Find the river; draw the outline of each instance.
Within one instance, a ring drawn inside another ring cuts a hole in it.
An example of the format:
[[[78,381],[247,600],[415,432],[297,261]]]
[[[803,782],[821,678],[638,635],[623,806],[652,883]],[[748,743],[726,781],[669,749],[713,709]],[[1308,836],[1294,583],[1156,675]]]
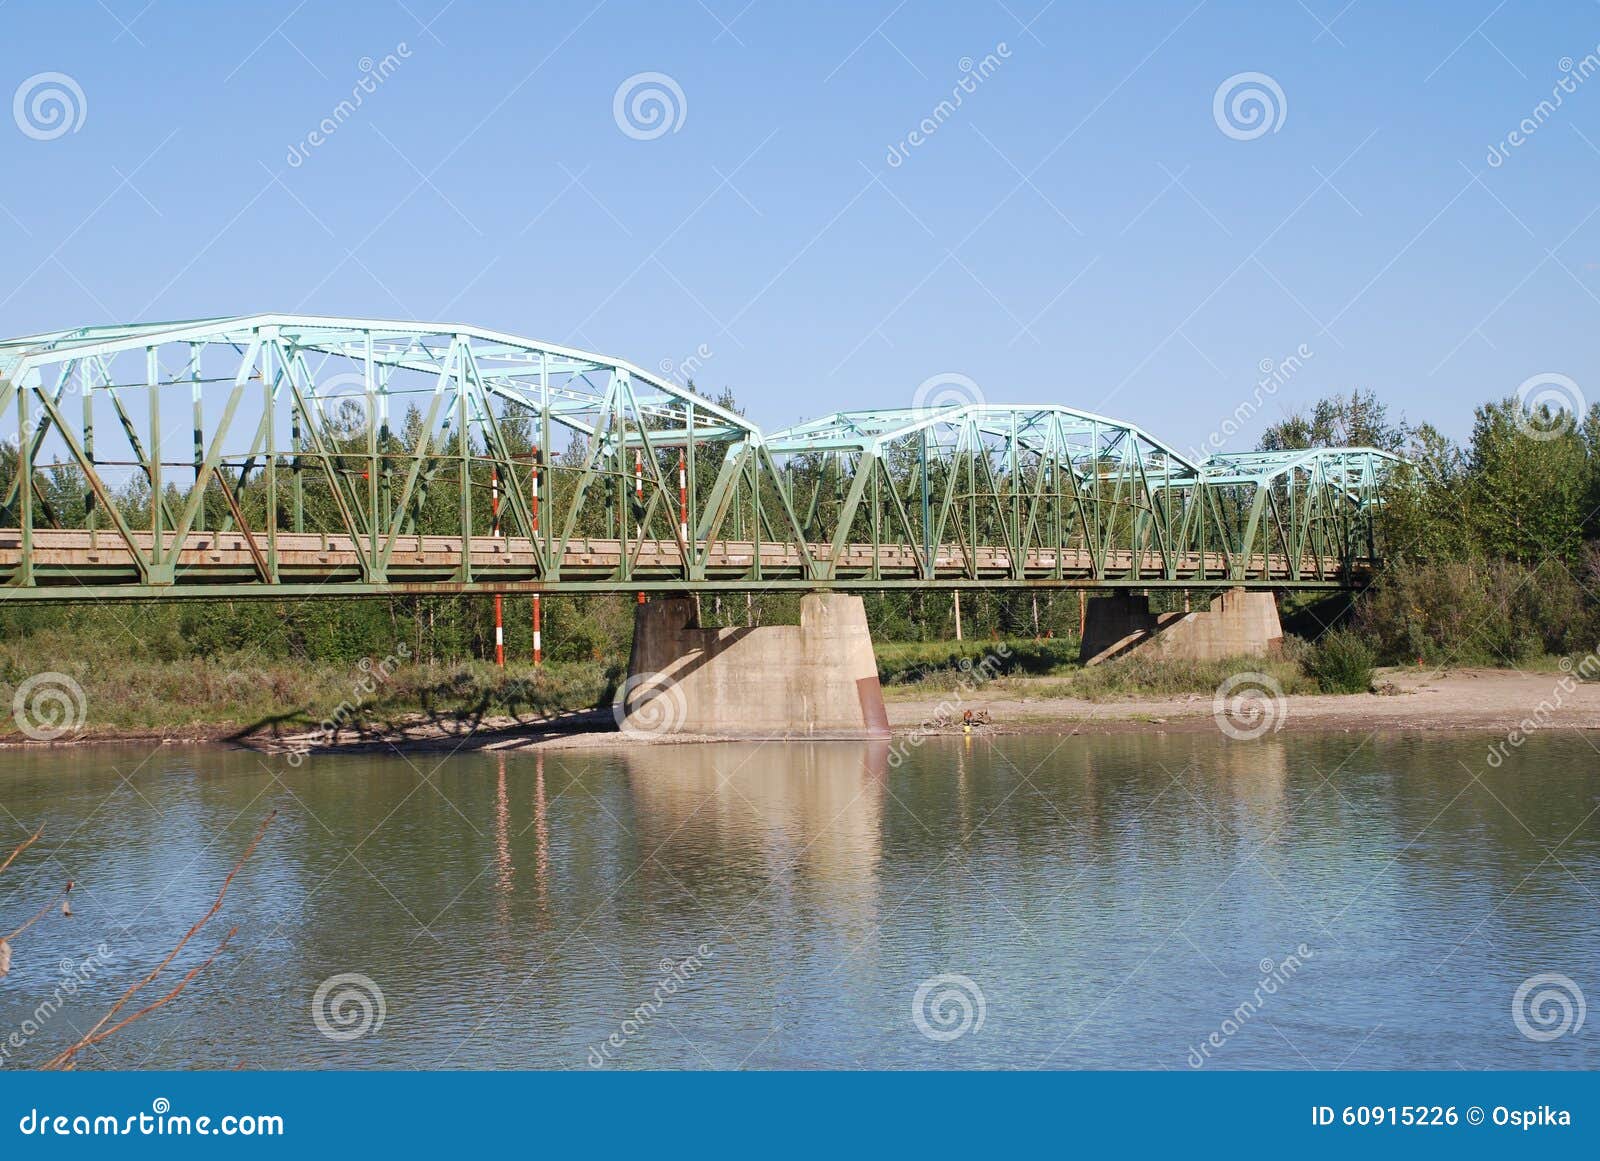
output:
[[[0,859],[41,821],[46,835],[0,877],[0,935],[24,923],[70,877],[73,916],[51,912],[14,941],[12,971],[0,981],[0,1036],[8,1069],[37,1063],[77,1038],[203,914],[262,817],[279,812],[212,922],[123,1015],[172,988],[235,925],[235,938],[180,996],[80,1056],[80,1068],[1441,1068],[1597,1068],[1595,1027],[1577,1028],[1577,989],[1600,997],[1600,760],[1590,739],[1570,732],[1535,737],[1491,767],[1485,738],[1469,735],[1293,734],[1237,743],[1213,734],[1152,734],[931,739],[924,744],[728,744],[530,752],[313,756],[300,766],[242,751],[145,746],[9,751],[0,756]]]

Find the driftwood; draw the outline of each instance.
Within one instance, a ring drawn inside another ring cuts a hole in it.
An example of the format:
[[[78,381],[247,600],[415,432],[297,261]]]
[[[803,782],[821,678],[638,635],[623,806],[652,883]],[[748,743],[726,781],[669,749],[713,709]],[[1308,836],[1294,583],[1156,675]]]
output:
[[[941,707],[937,712],[920,723],[920,729],[930,732],[950,731],[960,729],[984,728],[993,725],[989,713],[986,709],[958,711],[953,707],[947,708]]]

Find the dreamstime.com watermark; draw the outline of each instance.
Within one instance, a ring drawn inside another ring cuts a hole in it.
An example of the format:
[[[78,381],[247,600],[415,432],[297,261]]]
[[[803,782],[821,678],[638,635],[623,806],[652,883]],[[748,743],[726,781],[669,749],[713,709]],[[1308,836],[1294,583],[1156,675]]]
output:
[[[931,734],[927,733],[943,723],[952,720],[970,696],[1000,674],[1011,653],[1009,646],[1001,642],[976,662],[966,658],[959,660],[958,666],[961,676],[954,691],[935,706],[933,712],[920,724],[919,732],[908,733],[898,738],[887,756],[887,764],[895,769],[904,762],[911,751],[921,747]]]
[[[1534,440],[1543,441],[1554,439],[1573,431],[1587,410],[1586,399],[1578,384],[1568,376],[1553,372],[1546,372],[1529,377],[1520,384],[1516,392],[1518,407],[1516,426],[1521,433]]]
[[[1557,63],[1562,76],[1552,85],[1550,98],[1540,100],[1524,118],[1498,142],[1489,147],[1486,160],[1490,168],[1499,168],[1509,159],[1511,150],[1518,148],[1536,133],[1564,103],[1564,98],[1575,93],[1580,85],[1600,69],[1600,47],[1575,62],[1571,56],[1562,57]]]
[[[1223,81],[1215,91],[1213,99],[1213,118],[1219,130],[1232,139],[1242,141],[1252,140],[1281,129],[1287,117],[1287,101],[1281,86],[1268,74],[1250,71],[1234,74]]]
[[[600,1069],[632,1040],[643,1032],[676,994],[704,969],[708,960],[715,958],[715,950],[702,942],[694,953],[680,960],[663,959],[658,966],[662,976],[653,989],[651,997],[638,1005],[619,1023],[618,1028],[599,1044],[590,1046],[586,1062],[593,1068]]]
[[[63,959],[59,966],[61,977],[46,998],[40,1002],[0,1044],[0,1069],[12,1062],[16,1055],[32,1043],[60,1010],[64,1003],[92,981],[115,957],[105,943],[101,943],[92,955],[76,963],[70,959]]]
[[[949,98],[941,99],[925,117],[899,141],[888,147],[886,161],[891,168],[898,168],[909,158],[911,150],[919,147],[942,127],[962,105],[965,97],[976,93],[981,84],[989,79],[1012,54],[1006,42],[998,42],[993,51],[975,62],[970,56],[962,57],[957,64],[962,75],[952,87]]]
[[[669,357],[662,358],[658,364],[659,372],[681,386],[687,385],[712,357],[713,353],[708,344],[700,343],[693,353],[680,361],[675,361]]]
[[[24,387],[24,397],[28,402],[26,428],[36,440],[41,427],[52,422],[49,412],[36,389]],[[51,402],[59,411],[67,401],[79,395],[81,388],[80,377],[75,375],[59,383],[50,395]],[[21,424],[0,438],[0,442],[14,452],[21,449]]]
[[[679,733],[686,723],[689,709],[686,694],[675,678],[668,674],[657,672],[630,674],[617,691],[613,705],[613,716],[623,736],[639,740]]]
[[[412,54],[406,42],[398,42],[393,51],[376,61],[371,56],[364,56],[358,62],[359,78],[352,87],[348,98],[340,100],[305,137],[290,146],[286,156],[287,164],[292,168],[299,168],[308,160],[311,152],[326,142],[363,106],[365,99],[375,93],[399,68]]]
[[[918,1031],[929,1040],[941,1043],[950,1042],[968,1034],[981,1032],[985,1022],[987,1010],[986,997],[977,982],[967,975],[956,973],[941,973],[922,982],[914,992],[911,1004],[912,1020]]]
[[[324,429],[329,436],[342,441],[356,440],[365,436],[371,428],[376,401],[376,394],[369,389],[365,372],[347,371],[329,376],[317,384],[311,403],[311,411],[319,417]]]
[[[158,1096],[151,1104],[151,1110],[125,1116],[100,1114],[59,1114],[32,1108],[18,1120],[18,1131],[25,1136],[147,1136],[174,1137],[187,1136],[285,1136],[284,1116],[273,1114],[233,1114],[192,1116],[172,1113],[170,1100]]]
[[[1586,1016],[1586,1000],[1583,992],[1575,981],[1562,973],[1546,972],[1529,976],[1515,991],[1511,1005],[1513,1022],[1520,1033],[1527,1039],[1538,1042],[1548,1042],[1581,1032]]]
[[[13,119],[18,129],[26,136],[37,141],[50,141],[81,130],[86,120],[88,103],[82,88],[71,75],[50,71],[35,74],[25,79],[13,93]]]
[[[631,139],[642,141],[654,140],[671,133],[677,133],[684,125],[687,115],[687,100],[684,91],[675,79],[668,74],[650,71],[633,74],[620,83],[613,95],[613,119],[619,129]]]
[[[943,372],[924,379],[913,392],[912,409],[921,418],[948,409],[985,403],[985,395],[975,380],[964,374],[953,372]]]
[[[1288,704],[1281,684],[1269,674],[1248,671],[1231,675],[1220,684],[1214,694],[1212,711],[1214,719],[1224,735],[1239,741],[1252,741],[1281,730],[1288,716]]]
[[[1568,701],[1584,681],[1593,681],[1600,677],[1600,655],[1591,652],[1575,663],[1571,658],[1562,658],[1558,664],[1563,672],[1549,695],[1534,706],[1533,711],[1502,739],[1490,744],[1485,761],[1490,768],[1498,769],[1513,750],[1519,749],[1531,735],[1548,726],[1553,717]]]
[[[311,1004],[312,1020],[318,1031],[328,1039],[338,1042],[351,1042],[381,1030],[387,1015],[386,998],[380,986],[368,976],[361,973],[347,972],[334,975],[324,980],[315,990]]]
[[[290,766],[299,766],[317,743],[330,745],[336,742],[340,730],[356,718],[362,708],[380,688],[392,678],[394,672],[411,657],[411,651],[404,642],[398,642],[393,653],[376,662],[369,658],[362,658],[356,666],[362,675],[352,687],[352,698],[344,700],[327,716],[320,721],[317,728],[285,755]]]
[[[1315,954],[1304,942],[1278,962],[1269,957],[1262,959],[1259,965],[1261,976],[1250,997],[1238,1004],[1198,1046],[1192,1046],[1186,1061],[1192,1069],[1200,1069],[1260,1012],[1269,998],[1275,995],[1292,980]]]
[[[1197,462],[1202,462],[1214,452],[1221,450],[1244,426],[1258,414],[1266,401],[1275,396],[1315,355],[1307,344],[1301,343],[1293,354],[1281,360],[1263,358],[1257,366],[1262,378],[1257,380],[1250,397],[1242,401],[1201,444],[1190,448],[1190,457]]]
[[[29,677],[18,685],[12,699],[12,716],[20,732],[32,740],[48,742],[76,733],[85,725],[87,710],[87,697],[80,684],[69,675],[54,671],[47,671]]]

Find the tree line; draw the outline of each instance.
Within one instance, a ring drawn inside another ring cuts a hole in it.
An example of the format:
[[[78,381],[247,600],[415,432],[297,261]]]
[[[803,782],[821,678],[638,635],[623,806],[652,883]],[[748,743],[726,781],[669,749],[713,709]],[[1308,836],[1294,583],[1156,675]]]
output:
[[[1369,445],[1406,456],[1387,487],[1378,525],[1383,564],[1374,586],[1351,601],[1345,619],[1384,663],[1519,665],[1545,655],[1568,655],[1594,649],[1600,626],[1600,405],[1578,415],[1509,396],[1477,406],[1466,441],[1452,441],[1427,422],[1409,424],[1369,390],[1332,396],[1271,426],[1261,446],[1274,449],[1336,444]]]

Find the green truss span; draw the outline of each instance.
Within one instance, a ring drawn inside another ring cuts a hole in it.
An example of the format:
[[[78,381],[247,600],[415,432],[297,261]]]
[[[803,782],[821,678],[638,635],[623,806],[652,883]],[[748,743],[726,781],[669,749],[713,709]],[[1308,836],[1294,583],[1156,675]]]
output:
[[[1346,587],[1362,583],[1379,558],[1373,519],[1393,457],[1369,447],[1186,457],[1132,424],[1059,405],[969,403],[841,413],[770,434],[672,380],[612,358],[469,326],[282,315],[59,330],[0,342],[0,601],[507,592],[711,591],[994,587]]]

